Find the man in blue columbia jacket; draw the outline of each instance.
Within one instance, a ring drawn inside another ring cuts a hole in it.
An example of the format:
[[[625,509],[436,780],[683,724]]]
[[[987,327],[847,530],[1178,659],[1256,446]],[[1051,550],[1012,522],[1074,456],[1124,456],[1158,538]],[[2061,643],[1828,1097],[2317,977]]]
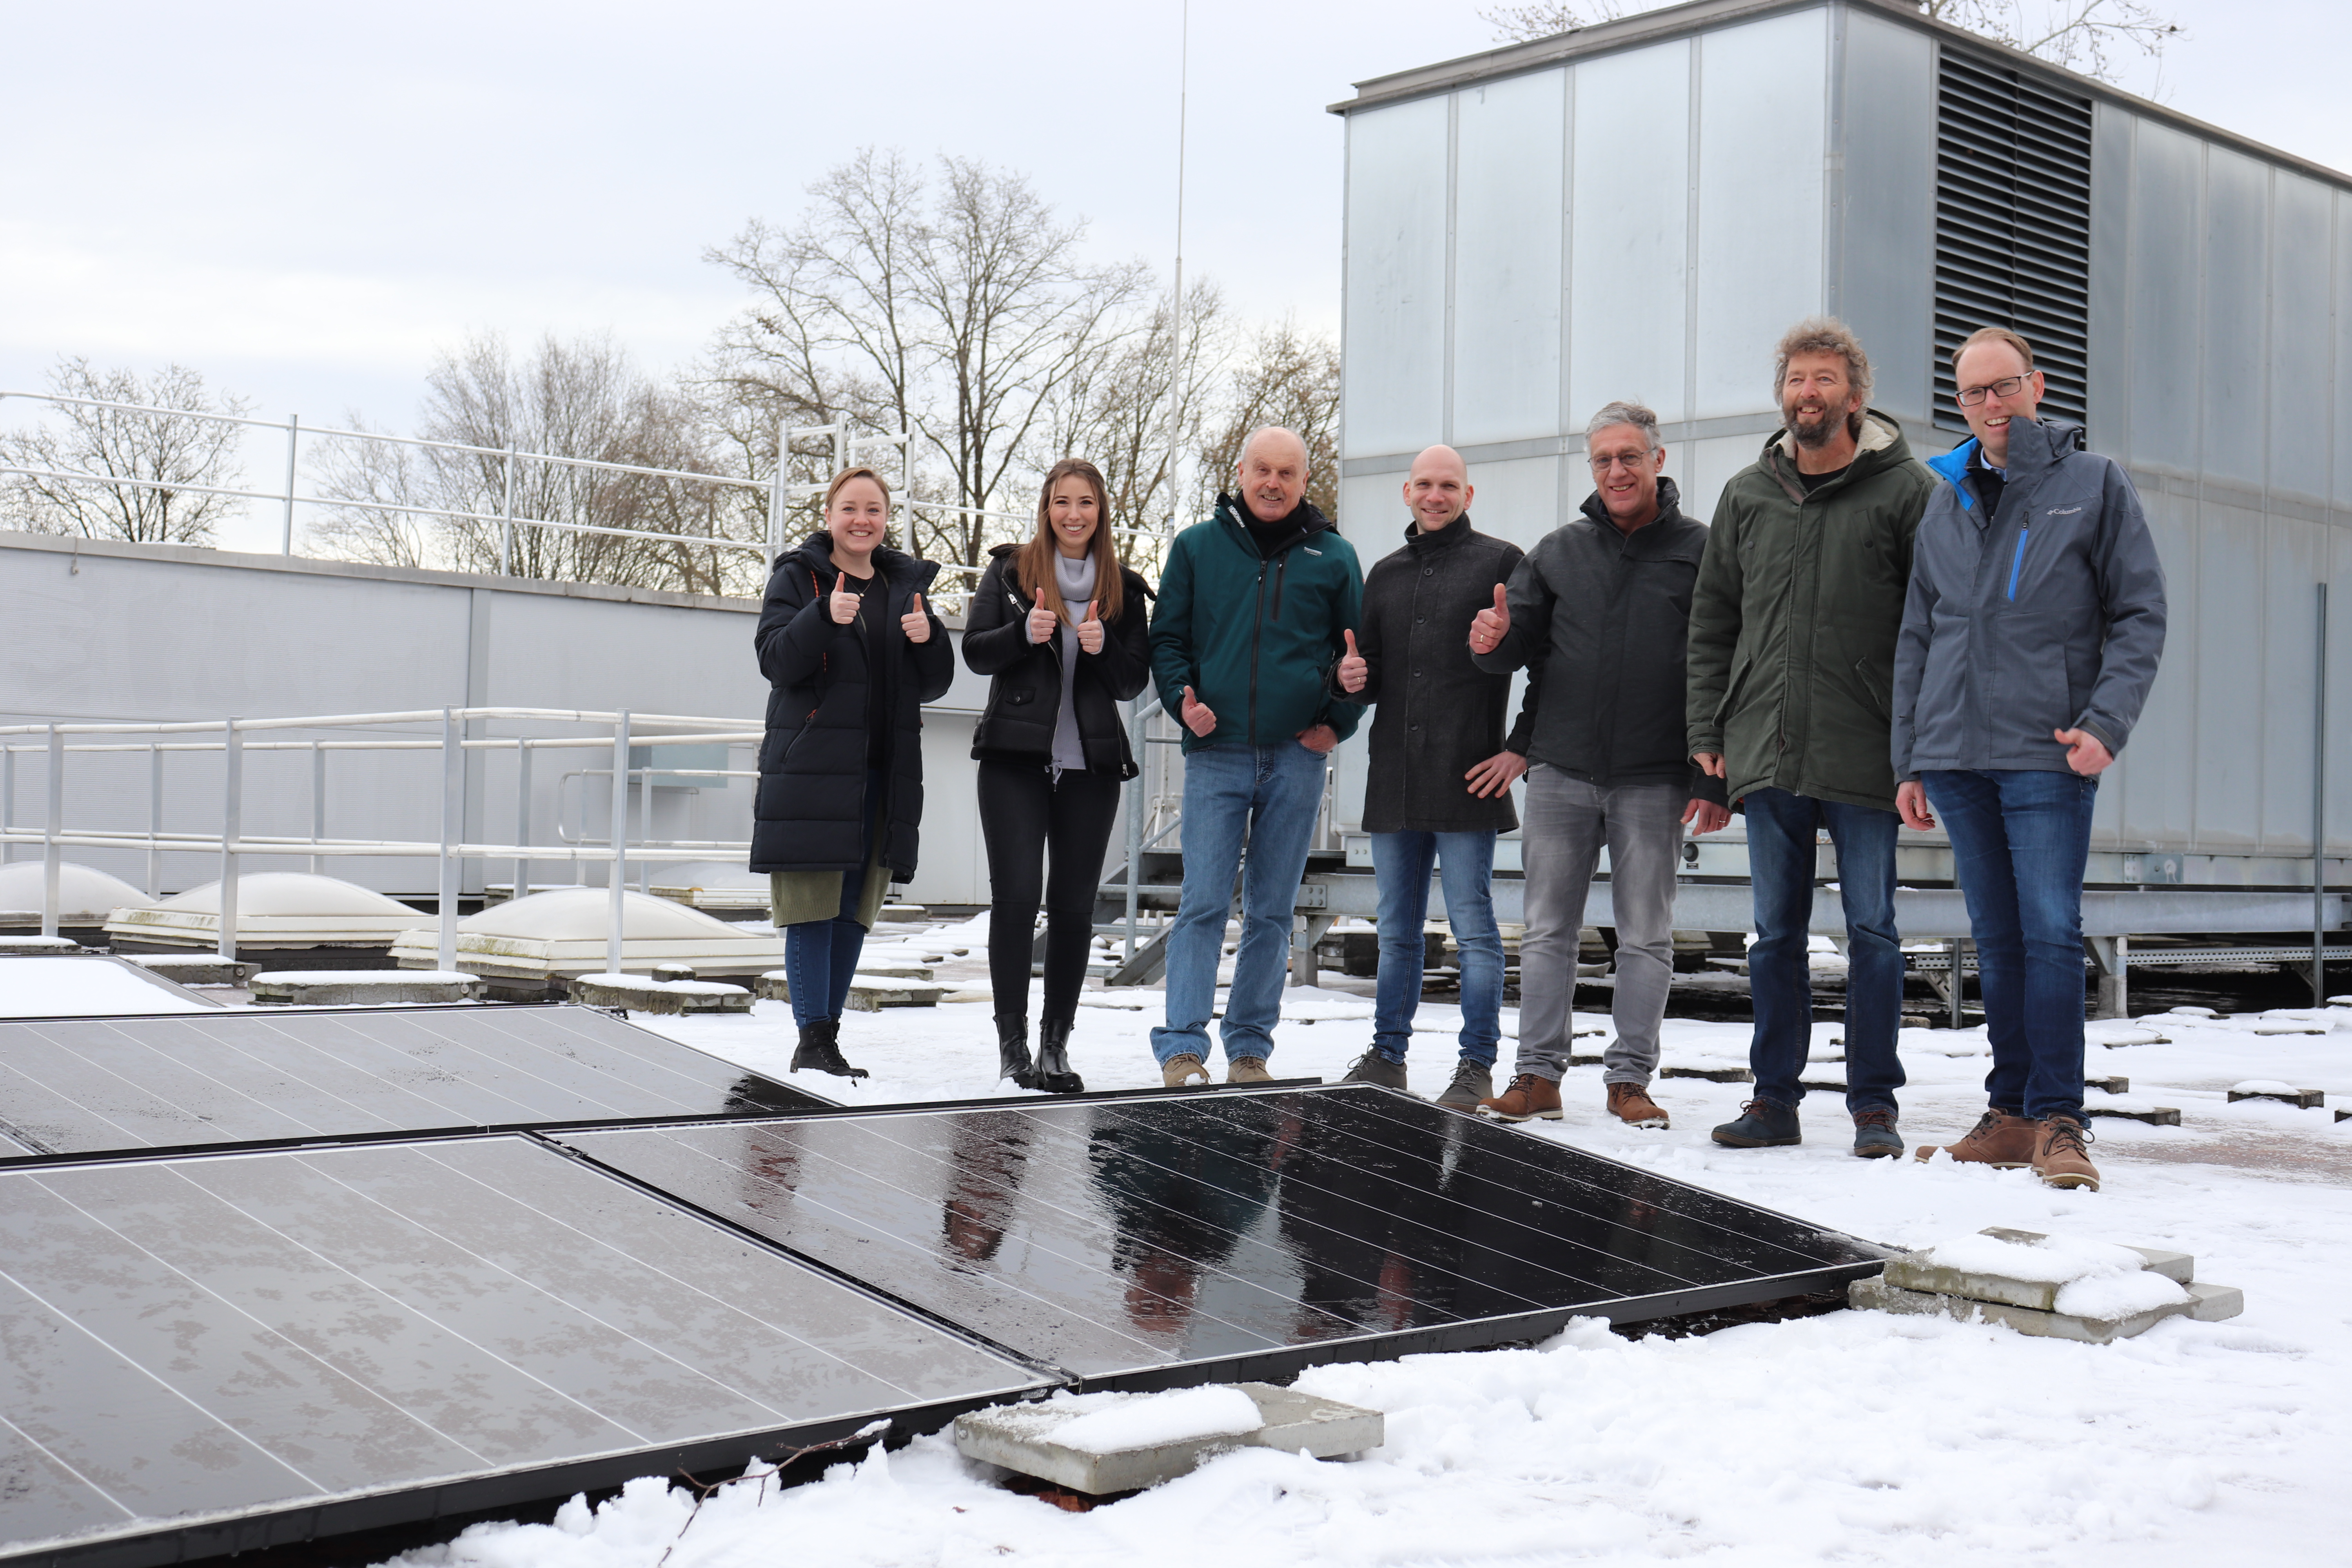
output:
[[[1986,1083],[1990,1105],[1976,1127],[1948,1149],[1954,1160],[2033,1169],[2049,1185],[2098,1188],[2082,1114],[2084,994],[2080,907],[2098,776],[2125,747],[2157,672],[2167,625],[2163,574],[2134,488],[2118,464],[2081,449],[2081,427],[2037,416],[2045,384],[2025,340],[2004,328],[1983,328],[1955,353],[1957,399],[1976,438],[1929,465],[1941,478],[1919,526],[1894,673],[1892,752],[1900,815],[1915,829],[1945,824],[1976,942],[1993,1066]]]

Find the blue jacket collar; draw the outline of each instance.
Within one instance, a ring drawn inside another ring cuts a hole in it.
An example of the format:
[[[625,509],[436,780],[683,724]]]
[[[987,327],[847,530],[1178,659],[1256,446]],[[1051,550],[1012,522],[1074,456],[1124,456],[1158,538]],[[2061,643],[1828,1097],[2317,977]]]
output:
[[[1973,509],[1977,502],[1968,488],[1960,480],[1979,444],[1976,438],[1971,437],[1950,452],[1927,460],[1927,466],[1953,485],[1958,495],[1964,510]]]

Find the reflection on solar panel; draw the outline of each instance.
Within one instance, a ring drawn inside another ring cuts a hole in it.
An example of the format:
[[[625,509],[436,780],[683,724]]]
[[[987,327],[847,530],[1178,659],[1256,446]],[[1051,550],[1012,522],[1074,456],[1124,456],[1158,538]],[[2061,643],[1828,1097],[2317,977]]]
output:
[[[1549,1333],[1579,1312],[1632,1321],[1817,1290],[1877,1269],[1885,1254],[1874,1246],[1574,1149],[1368,1087],[1077,1103],[1028,1100],[991,1107],[561,1132],[559,1142],[1019,1354],[1091,1382],[1112,1377],[1129,1385],[1280,1374],[1317,1360],[1506,1342]]]
[[[530,1139],[493,1136],[0,1170],[0,1330],[7,1381],[0,1400],[0,1557],[152,1563],[551,1496],[676,1468],[713,1468],[843,1434],[880,1413],[966,1407],[1041,1386],[1034,1373]]]
[[[0,1022],[0,1131],[40,1152],[69,1153],[423,1130],[821,1108],[830,1103],[592,1009],[572,1006],[363,1009],[288,1013],[223,1011],[180,1016]]]

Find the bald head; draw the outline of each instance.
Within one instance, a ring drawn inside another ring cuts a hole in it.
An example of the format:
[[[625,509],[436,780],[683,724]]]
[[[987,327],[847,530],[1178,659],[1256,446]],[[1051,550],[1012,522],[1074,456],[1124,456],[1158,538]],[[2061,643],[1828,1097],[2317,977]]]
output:
[[[1253,432],[1244,443],[1236,471],[1237,485],[1246,508],[1259,521],[1272,523],[1289,516],[1303,500],[1309,475],[1307,450],[1302,438],[1295,432],[1281,426],[1264,426]]]
[[[1422,533],[1436,532],[1449,526],[1467,510],[1474,494],[1464,460],[1454,449],[1442,444],[1431,446],[1419,454],[1411,467],[1402,493]]]

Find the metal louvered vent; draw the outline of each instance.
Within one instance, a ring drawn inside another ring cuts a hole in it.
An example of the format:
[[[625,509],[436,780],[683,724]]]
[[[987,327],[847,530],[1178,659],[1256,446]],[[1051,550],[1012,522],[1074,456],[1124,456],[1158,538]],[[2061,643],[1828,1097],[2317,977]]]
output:
[[[1936,425],[1963,430],[1966,423],[1955,405],[1951,353],[1974,331],[1988,326],[2006,326],[2028,339],[2045,379],[2044,412],[2079,423],[2086,417],[2090,201],[2093,119],[2090,100],[2057,91],[2015,70],[1946,47],[1940,53],[1938,100],[1934,322]]]

